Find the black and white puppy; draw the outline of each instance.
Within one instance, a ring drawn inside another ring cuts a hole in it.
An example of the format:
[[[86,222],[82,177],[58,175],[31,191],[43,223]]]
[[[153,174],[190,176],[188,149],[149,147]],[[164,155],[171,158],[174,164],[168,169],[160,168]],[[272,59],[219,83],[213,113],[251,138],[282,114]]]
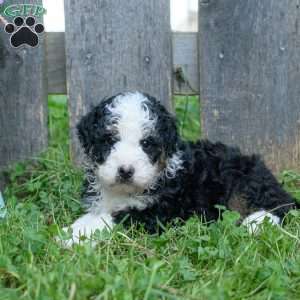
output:
[[[140,224],[151,233],[159,230],[159,224],[169,223],[176,218],[185,220],[194,215],[202,216],[207,221],[216,220],[219,216],[217,204],[239,212],[243,222],[253,233],[266,217],[272,224],[279,224],[284,216],[289,210],[298,206],[293,198],[286,193],[259,157],[255,155],[249,156],[241,154],[240,150],[220,143],[212,143],[206,140],[202,140],[196,143],[187,143],[182,141],[177,132],[175,120],[165,108],[151,96],[137,92],[120,94],[104,100],[82,119],[78,126],[78,136],[91,166],[87,171],[83,199],[88,211],[72,225],[73,238],[67,241],[68,245],[79,242],[81,234],[89,237],[98,229],[111,228],[122,220],[126,226],[135,223]]]

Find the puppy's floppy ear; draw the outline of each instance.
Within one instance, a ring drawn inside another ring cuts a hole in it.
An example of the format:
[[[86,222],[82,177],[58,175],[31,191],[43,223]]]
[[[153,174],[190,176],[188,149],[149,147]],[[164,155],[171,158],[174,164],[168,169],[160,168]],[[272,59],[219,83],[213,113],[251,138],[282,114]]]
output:
[[[100,103],[100,104],[93,108],[89,113],[82,117],[77,126],[77,131],[80,143],[84,149],[84,152],[88,155],[94,155],[101,147],[101,140],[100,138],[103,133],[104,127],[105,129],[106,118],[109,113],[107,107],[112,104],[114,100],[119,94],[108,98],[104,98]]]
[[[175,117],[168,112],[162,105],[159,105],[158,117],[157,124],[157,130],[163,142],[164,147],[164,151],[167,157],[170,157],[176,152],[178,143],[180,142],[180,140],[177,129]]]
[[[77,132],[79,140],[86,154],[88,154],[94,143],[95,139],[95,135],[94,130],[96,122],[95,123],[96,117],[96,111],[95,107],[93,110],[81,118],[81,119],[77,125]]]
[[[164,152],[167,157],[171,157],[177,150],[177,146],[180,142],[180,138],[178,134],[175,117],[169,113],[165,107],[158,101],[153,97],[145,93],[144,96],[150,100],[150,107],[156,117],[157,117],[156,128],[158,135],[162,142]]]
[[[165,164],[164,173],[164,184],[170,180],[174,181],[174,180],[178,175],[178,171],[182,170],[180,177],[184,175],[186,164],[187,153],[185,153],[186,144],[182,141],[178,133],[175,116],[171,114],[154,98],[147,95],[151,103],[150,106],[153,113],[156,117],[156,131],[161,143],[163,149]],[[172,191],[174,188],[172,186]]]
[[[89,155],[97,144],[98,138],[103,127],[104,122],[105,122],[104,118],[105,114],[104,110],[105,110],[105,100],[99,104],[99,105],[92,109],[92,111],[82,117],[77,126],[77,131],[80,142],[86,154]]]
[[[162,119],[158,124],[161,137],[164,141],[164,150],[167,157],[168,157],[172,156],[177,149],[177,147],[179,140],[179,136],[177,130],[176,122],[175,117],[174,117],[170,114],[167,111],[164,115],[163,113]]]

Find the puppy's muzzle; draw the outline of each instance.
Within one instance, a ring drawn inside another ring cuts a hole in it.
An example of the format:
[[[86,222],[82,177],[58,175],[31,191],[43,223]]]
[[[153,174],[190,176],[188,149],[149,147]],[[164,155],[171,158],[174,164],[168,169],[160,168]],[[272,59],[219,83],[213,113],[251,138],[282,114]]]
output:
[[[128,183],[132,181],[135,171],[135,169],[131,166],[123,166],[125,165],[118,167],[118,181],[122,183]]]

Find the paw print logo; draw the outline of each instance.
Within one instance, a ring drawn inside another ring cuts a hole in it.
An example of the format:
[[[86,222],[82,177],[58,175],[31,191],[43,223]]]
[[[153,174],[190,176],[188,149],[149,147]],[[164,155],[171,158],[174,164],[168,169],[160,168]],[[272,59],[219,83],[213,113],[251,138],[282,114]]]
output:
[[[27,45],[31,47],[35,47],[37,46],[39,42],[39,38],[38,34],[40,34],[44,32],[44,28],[43,24],[40,23],[36,24],[36,21],[34,17],[30,16],[26,18],[25,23],[23,17],[16,17],[13,22],[14,23],[8,23],[5,27],[5,31],[9,34],[11,34],[10,41],[12,47],[17,48],[23,45]]]

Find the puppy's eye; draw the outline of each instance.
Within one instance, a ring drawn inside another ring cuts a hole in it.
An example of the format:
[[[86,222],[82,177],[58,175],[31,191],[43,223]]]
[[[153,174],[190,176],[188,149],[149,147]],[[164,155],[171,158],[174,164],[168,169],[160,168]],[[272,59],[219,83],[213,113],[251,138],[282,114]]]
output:
[[[153,138],[151,137],[149,137],[149,138],[141,140],[141,142],[140,142],[142,146],[144,149],[148,149],[156,144],[155,143],[155,142]]]
[[[103,141],[108,144],[111,145],[115,144],[118,140],[117,139],[114,135],[110,134],[105,134],[103,137]]]
[[[111,137],[110,137],[106,139],[106,141],[109,145],[113,145],[115,142],[115,140]]]
[[[144,148],[148,148],[150,145],[149,141],[147,140],[143,140],[141,143]]]

